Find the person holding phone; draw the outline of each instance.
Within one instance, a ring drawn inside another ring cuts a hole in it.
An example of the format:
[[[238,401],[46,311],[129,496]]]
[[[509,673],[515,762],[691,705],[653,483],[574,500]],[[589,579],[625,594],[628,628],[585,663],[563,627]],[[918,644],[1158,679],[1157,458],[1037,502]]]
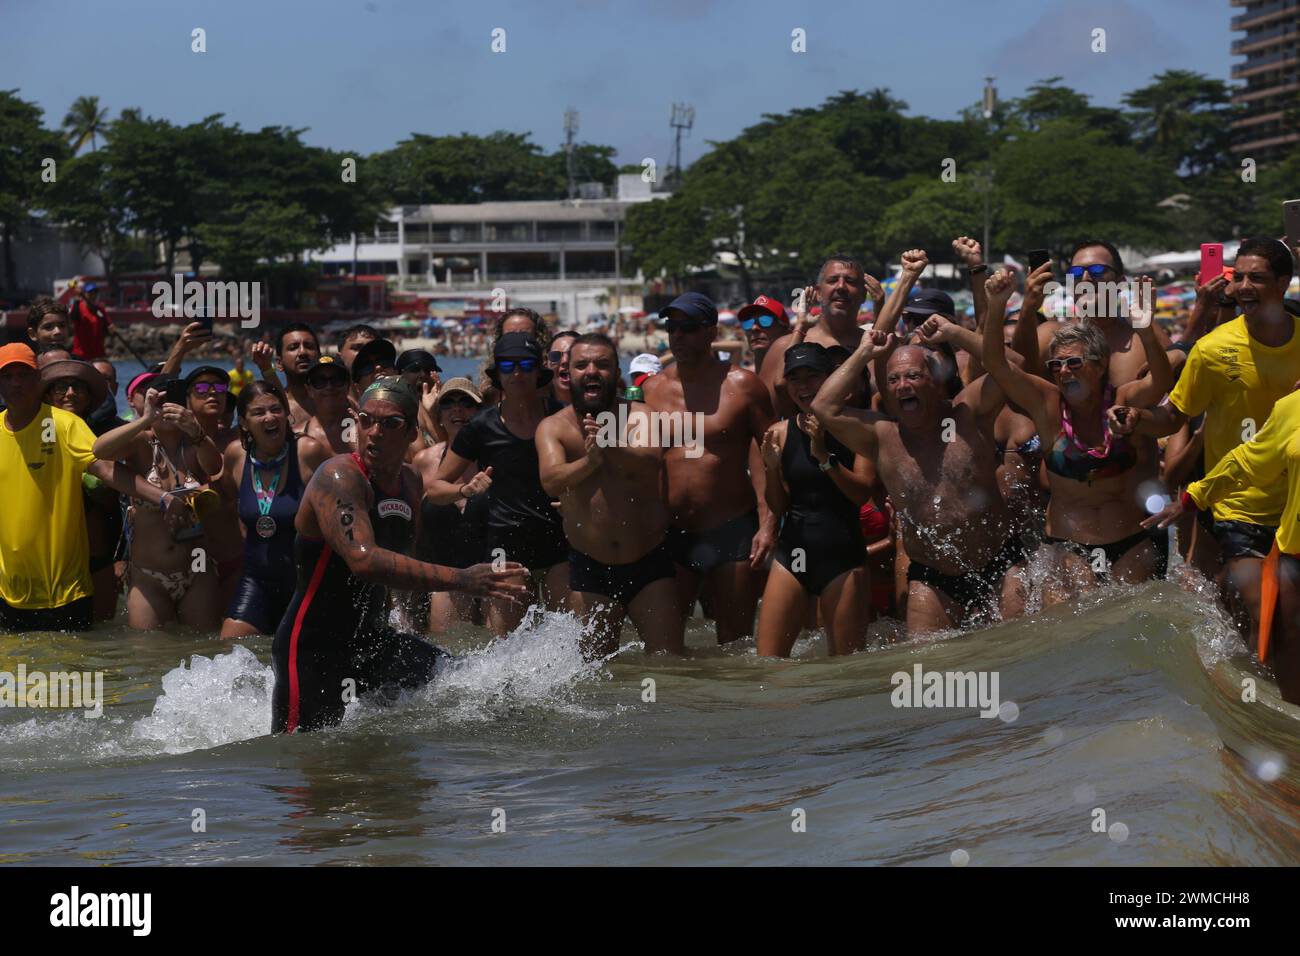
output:
[[[97,459],[123,461],[161,491],[164,500],[180,498],[187,506],[181,517],[167,516],[135,497],[128,511],[131,539],[127,609],[130,628],[151,631],[173,620],[189,625],[215,629],[220,611],[217,562],[211,555],[202,520],[218,502],[214,493],[204,493],[203,485],[221,475],[223,458],[186,403],[188,388],[184,380],[158,378],[148,388],[141,417],[95,439],[92,451]]]
[[[1143,285],[1141,307],[1132,311],[1132,325],[1143,346],[1152,374],[1117,387],[1109,380],[1110,358],[1107,338],[1099,327],[1087,323],[1058,327],[1051,337],[1046,365],[1050,379],[1043,379],[1008,362],[1001,326],[991,321],[985,323],[982,359],[987,372],[1034,421],[1042,445],[1051,494],[1046,513],[1046,544],[1051,561],[1050,577],[1043,587],[1044,604],[1058,603],[1107,580],[1135,583],[1164,575],[1168,557],[1168,536],[1150,531],[1142,522],[1147,517],[1139,487],[1145,469],[1138,466],[1149,445],[1115,435],[1107,426],[1107,414],[1113,406],[1152,407],[1173,387],[1173,373],[1151,326],[1154,291],[1149,280]],[[1002,315],[1015,284],[1011,275],[1002,269],[985,282],[990,315]]]

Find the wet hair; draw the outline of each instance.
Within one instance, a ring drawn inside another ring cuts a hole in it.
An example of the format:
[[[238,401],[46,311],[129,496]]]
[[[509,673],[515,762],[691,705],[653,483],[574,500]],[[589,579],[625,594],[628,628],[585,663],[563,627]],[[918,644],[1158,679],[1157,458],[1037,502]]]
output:
[[[824,276],[826,269],[833,263],[838,263],[849,266],[860,276],[865,278],[865,270],[862,264],[854,257],[846,253],[834,253],[825,260],[819,268],[817,275],[817,283],[820,284]]]
[[[319,350],[319,340],[315,331],[312,327],[302,322],[294,322],[282,327],[277,336],[276,343],[276,348],[277,356],[283,357],[283,339],[289,334],[297,332],[306,332],[311,336],[318,352]]]
[[[534,332],[532,336],[536,341],[544,354],[548,351],[551,340],[550,333],[542,316],[534,310],[526,307],[515,307],[504,312],[497,323],[494,333],[493,345],[497,344],[504,333],[503,329],[508,320],[513,317],[521,317],[529,319],[534,324]]]
[[[604,347],[609,349],[615,360],[616,364],[618,359],[618,349],[614,341],[607,335],[603,333],[593,332],[576,336],[573,346],[575,348],[580,345],[595,345]]]
[[[1279,240],[1266,237],[1253,237],[1242,240],[1236,255],[1238,260],[1243,256],[1257,256],[1265,259],[1269,264],[1270,270],[1275,278],[1290,278],[1293,273],[1293,261],[1291,251]]]
[[[1081,249],[1092,247],[1101,247],[1106,249],[1112,261],[1113,268],[1119,276],[1125,274],[1122,258],[1117,248],[1111,242],[1100,239],[1086,239],[1075,244],[1070,254],[1070,261]]]
[[[1063,326],[1054,331],[1049,344],[1048,354],[1054,357],[1056,352],[1061,346],[1077,344],[1082,346],[1087,360],[1100,362],[1104,369],[1108,366],[1110,350],[1105,333],[1093,323],[1079,323]]]
[[[45,316],[52,314],[61,315],[66,321],[69,317],[67,308],[49,296],[42,295],[33,299],[28,310],[28,329],[34,331]]]
[[[253,448],[253,438],[243,425],[246,413],[253,400],[264,395],[272,395],[278,400],[285,413],[287,422],[290,415],[289,402],[281,387],[277,384],[266,380],[256,380],[247,385],[241,390],[236,402],[239,424],[238,428],[240,444],[247,451]],[[293,440],[291,428],[289,430],[289,441]]]
[[[373,339],[377,339],[382,338],[378,330],[368,324],[361,323],[348,327],[343,331],[339,339],[340,346],[345,345],[349,339],[353,338],[359,335],[367,335]]]

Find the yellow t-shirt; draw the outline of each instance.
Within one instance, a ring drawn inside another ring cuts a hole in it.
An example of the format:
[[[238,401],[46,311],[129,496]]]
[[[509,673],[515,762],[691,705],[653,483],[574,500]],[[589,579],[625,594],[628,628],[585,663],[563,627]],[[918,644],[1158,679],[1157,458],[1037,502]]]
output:
[[[251,370],[246,369],[241,372],[236,369],[231,369],[228,374],[231,396],[238,396],[240,392],[244,387],[252,382],[254,377]]]
[[[95,436],[80,418],[65,410],[43,404],[34,419],[16,434],[8,428],[8,410],[0,414],[0,487],[4,495],[3,517],[0,521],[0,598],[14,608],[26,610],[58,608],[93,593],[89,568],[89,547],[82,493],[82,475],[95,459],[91,451]]]
[[[1227,454],[1263,429],[1277,401],[1291,392],[1300,375],[1300,321],[1296,321],[1291,339],[1281,347],[1268,347],[1250,337],[1243,315],[1208,333],[1194,345],[1169,400],[1177,410],[1190,417],[1205,413],[1204,463],[1207,473],[1213,470]],[[1275,483],[1268,485],[1251,484],[1239,487],[1213,504],[1213,516],[1218,520],[1232,520],[1267,526],[1276,525],[1286,502],[1286,485]]]

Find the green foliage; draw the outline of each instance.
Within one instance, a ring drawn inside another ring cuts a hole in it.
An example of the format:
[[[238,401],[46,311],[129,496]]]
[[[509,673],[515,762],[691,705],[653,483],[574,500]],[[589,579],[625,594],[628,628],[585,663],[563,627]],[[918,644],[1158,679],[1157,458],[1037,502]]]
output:
[[[43,208],[57,184],[42,180],[43,160],[54,159],[56,172],[69,152],[62,137],[43,127],[41,108],[18,97],[17,90],[0,91],[0,241],[3,245],[4,287],[8,292],[16,289],[16,271],[12,254],[12,240],[17,231],[30,220],[36,210]]]

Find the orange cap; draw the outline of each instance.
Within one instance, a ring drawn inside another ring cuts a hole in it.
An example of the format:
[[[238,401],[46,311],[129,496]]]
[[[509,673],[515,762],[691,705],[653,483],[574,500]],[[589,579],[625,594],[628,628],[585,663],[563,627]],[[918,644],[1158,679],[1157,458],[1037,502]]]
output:
[[[16,363],[28,366],[34,370],[38,368],[35,354],[29,346],[23,343],[12,343],[0,347],[0,368]]]

